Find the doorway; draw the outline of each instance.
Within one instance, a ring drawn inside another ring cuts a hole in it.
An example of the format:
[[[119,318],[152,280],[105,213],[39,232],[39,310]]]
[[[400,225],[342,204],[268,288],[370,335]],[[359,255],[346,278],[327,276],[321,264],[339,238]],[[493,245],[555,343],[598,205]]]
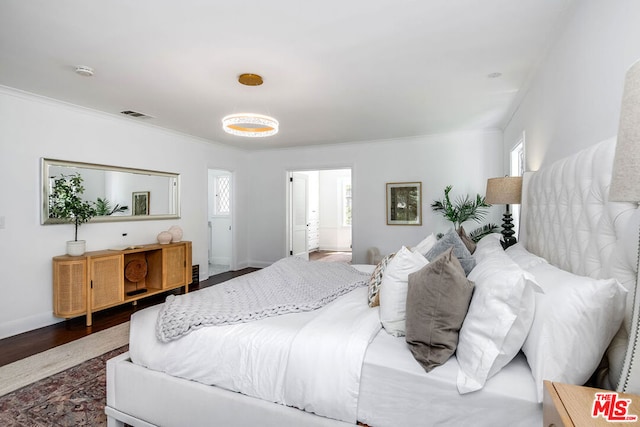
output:
[[[208,250],[208,275],[211,276],[231,270],[232,262],[233,238],[232,240],[233,196],[233,176],[230,171],[213,169],[209,169],[208,174],[208,239],[209,243]]]
[[[288,183],[287,200],[287,240],[288,244],[287,253],[291,256],[297,256],[307,259],[315,259],[330,260],[337,259],[350,261],[352,248],[352,197],[351,168],[342,169],[294,171],[288,171],[287,176]]]

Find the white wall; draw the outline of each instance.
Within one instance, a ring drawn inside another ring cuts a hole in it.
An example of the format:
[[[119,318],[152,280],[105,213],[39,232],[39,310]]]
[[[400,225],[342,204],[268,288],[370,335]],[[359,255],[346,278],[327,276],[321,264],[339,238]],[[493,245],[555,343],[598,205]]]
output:
[[[0,338],[61,321],[52,315],[52,284],[51,257],[65,253],[65,241],[73,239],[73,225],[40,225],[40,161],[42,157],[174,172],[181,174],[181,219],[87,224],[80,226],[78,238],[87,240],[88,251],[124,244],[142,244],[155,242],[157,234],[176,223],[184,229],[184,239],[193,241],[193,263],[207,266],[207,169],[215,168],[237,171],[235,202],[238,223],[246,223],[247,202],[246,152],[227,148],[124,118],[99,113],[0,87],[0,210],[0,217],[4,217],[6,225],[0,232]],[[236,257],[246,264],[248,235],[244,226],[236,231]],[[122,235],[125,231],[128,235],[124,243]],[[206,268],[201,268],[201,272],[206,276]]]
[[[454,186],[453,194],[484,194],[487,178],[500,176],[503,170],[502,147],[502,132],[491,132],[469,132],[385,141],[316,147],[253,152],[249,154],[250,182],[249,196],[251,200],[248,225],[251,242],[249,254],[249,264],[257,266],[267,265],[286,255],[286,219],[284,213],[286,194],[286,170],[300,170],[352,168],[353,202],[353,255],[355,264],[365,262],[367,247],[377,246],[384,252],[396,251],[403,244],[414,245],[431,232],[444,232],[450,226],[442,217],[431,212],[430,205],[433,200],[441,198],[444,187],[449,184]],[[423,226],[387,226],[385,214],[385,182],[423,181]],[[500,223],[502,207],[494,207],[490,221]]]
[[[526,131],[526,170],[537,170],[543,165],[567,156],[588,146],[610,137],[616,135],[625,73],[631,64],[640,58],[640,2],[636,0],[582,0],[575,3],[575,9],[557,39],[550,47],[548,54],[531,82],[530,88],[504,132],[505,158],[524,130]]]

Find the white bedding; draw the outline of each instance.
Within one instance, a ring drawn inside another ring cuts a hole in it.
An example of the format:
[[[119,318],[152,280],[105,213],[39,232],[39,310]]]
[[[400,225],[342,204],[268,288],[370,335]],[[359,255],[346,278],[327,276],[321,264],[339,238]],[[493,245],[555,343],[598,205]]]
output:
[[[163,343],[156,338],[155,331],[156,320],[160,307],[152,307],[136,313],[131,317],[130,354],[134,363],[175,376],[221,387],[266,400],[300,408],[325,416],[353,423],[356,423],[357,399],[362,362],[368,344],[380,328],[378,311],[367,306],[367,288],[361,287],[315,311],[283,315],[240,324],[208,327],[197,330],[175,341]]]
[[[458,371],[458,364],[455,356],[427,374],[415,360],[407,347],[404,337],[393,337],[382,329],[368,347],[362,371],[358,420],[374,427],[392,427],[416,425],[416,420],[421,420],[419,426],[456,426],[469,425],[469,420],[474,420],[474,426],[509,426],[534,427],[542,425],[541,404],[537,402],[536,387],[526,360],[521,353],[489,381],[482,390],[462,395],[458,393],[456,382]]]
[[[520,355],[487,383],[483,390],[462,396],[458,393],[456,383],[458,365],[455,357],[427,374],[412,356],[403,337],[393,337],[380,328],[378,309],[367,307],[366,288],[359,288],[317,311],[284,315],[242,324],[202,328],[176,341],[162,344],[155,336],[154,329],[159,306],[135,313],[131,320],[130,355],[134,363],[175,376],[217,386],[269,401],[281,403],[333,418],[353,423],[357,420],[376,427],[393,427],[412,424],[417,419],[424,420],[424,426],[455,425],[471,417],[478,420],[478,425],[535,426],[541,423],[541,406],[537,401],[533,379],[525,358]],[[335,338],[351,344],[335,348]],[[503,410],[505,405],[514,409],[506,415]],[[357,267],[367,272],[367,267]]]

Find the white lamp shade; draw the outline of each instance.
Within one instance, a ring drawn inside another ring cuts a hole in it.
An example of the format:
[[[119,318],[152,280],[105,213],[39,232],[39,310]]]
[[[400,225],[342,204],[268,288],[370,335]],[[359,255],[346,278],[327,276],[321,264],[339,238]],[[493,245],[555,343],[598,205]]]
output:
[[[626,75],[620,117],[619,127],[609,197],[610,201],[640,202],[640,60],[631,66]]]

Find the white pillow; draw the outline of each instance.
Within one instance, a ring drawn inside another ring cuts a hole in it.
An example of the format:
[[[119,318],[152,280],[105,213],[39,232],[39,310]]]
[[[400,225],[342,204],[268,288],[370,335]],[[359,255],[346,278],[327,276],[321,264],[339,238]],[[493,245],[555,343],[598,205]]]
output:
[[[490,233],[478,241],[476,248],[473,255],[478,263],[479,262],[495,253],[503,253],[504,251],[500,242],[502,235],[497,233]]]
[[[415,246],[412,250],[415,252],[419,252],[420,254],[424,255],[436,244],[437,240],[436,236],[432,233]]]
[[[533,254],[526,250],[520,243],[516,243],[508,248],[505,251],[510,258],[523,269],[527,270],[539,264],[544,263],[548,262],[543,258]]]
[[[578,276],[546,263],[540,263],[529,269],[545,292],[536,296],[536,305],[534,321],[523,348],[536,383],[539,403],[543,400],[543,380],[548,380],[581,385],[585,383],[596,369],[613,337],[618,330],[623,319],[625,302],[627,292],[615,279],[601,280]]]
[[[481,389],[489,378],[497,373],[515,357],[522,347],[533,321],[535,309],[535,291],[539,289],[532,275],[521,268],[506,255],[498,240],[494,240],[499,246],[499,250],[484,254],[476,266],[469,275],[468,279],[475,282],[475,290],[465,319],[460,331],[456,355],[459,366],[457,385],[459,393],[463,394]]]
[[[381,322],[386,331],[392,335],[397,336],[404,336],[406,331],[405,323],[406,319],[406,304],[408,284],[408,275],[419,270],[429,263],[421,253],[414,252],[403,246],[401,250],[396,253],[385,269],[379,293],[380,305],[379,313]]]

